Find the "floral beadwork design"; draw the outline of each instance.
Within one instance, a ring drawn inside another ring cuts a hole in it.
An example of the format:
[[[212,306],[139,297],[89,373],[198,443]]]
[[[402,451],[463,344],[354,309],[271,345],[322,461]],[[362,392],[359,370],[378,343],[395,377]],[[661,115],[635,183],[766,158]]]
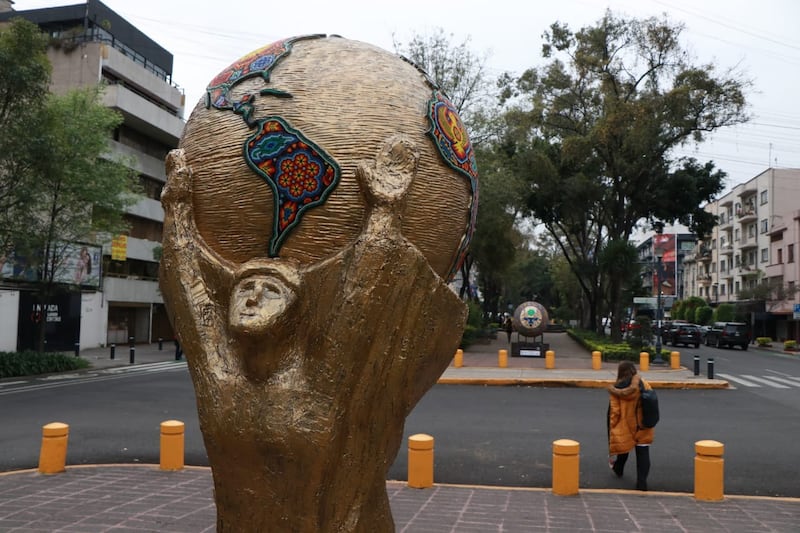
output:
[[[297,130],[293,129],[287,122],[278,117],[270,117],[257,121],[258,129],[245,143],[245,156],[250,167],[269,184],[276,200],[273,235],[269,244],[269,255],[274,258],[286,233],[298,223],[301,213],[305,210],[323,203],[338,182],[340,170],[335,161],[317,148]]]
[[[454,106],[441,91],[435,90],[433,96],[428,105],[428,116],[431,126],[429,133],[433,139],[440,154],[448,165],[461,173],[469,179],[472,195],[469,220],[453,265],[448,276],[448,280],[452,280],[464,261],[476,222],[478,199],[478,171],[474,153],[467,131]]]
[[[235,113],[240,116],[250,128],[257,130],[244,143],[244,156],[250,168],[269,185],[273,193],[274,205],[274,222],[268,248],[268,257],[277,257],[280,247],[290,231],[299,223],[305,211],[324,203],[339,181],[341,171],[335,160],[285,120],[276,116],[259,119],[254,117],[256,110],[256,94],[244,94],[236,100],[231,99],[230,92],[236,85],[246,79],[259,76],[268,84],[270,80],[270,73],[277,63],[288,55],[293,44],[299,40],[318,38],[325,35],[309,35],[281,40],[254,51],[239,59],[215,77],[206,89],[206,107]],[[291,94],[278,88],[268,87],[260,90],[260,96],[291,98]]]

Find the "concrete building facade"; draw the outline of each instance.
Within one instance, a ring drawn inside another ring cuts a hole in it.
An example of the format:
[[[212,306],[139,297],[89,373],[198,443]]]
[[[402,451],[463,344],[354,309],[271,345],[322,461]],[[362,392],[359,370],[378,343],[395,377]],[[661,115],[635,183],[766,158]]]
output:
[[[713,306],[723,303],[742,303],[741,292],[745,289],[750,289],[765,281],[786,289],[783,294],[776,292],[758,309],[753,309],[751,318],[755,335],[771,337],[776,340],[800,339],[800,322],[794,316],[795,306],[800,305],[800,294],[793,292],[800,278],[798,251],[800,238],[800,169],[774,169],[770,168],[751,179],[734,187],[726,194],[705,208],[719,217],[719,222],[710,236],[697,244],[685,260],[683,289],[686,296],[698,296],[705,299]]]
[[[96,286],[81,285],[79,332],[73,342],[79,342],[82,348],[127,342],[131,337],[137,342],[151,342],[160,338],[171,339],[173,335],[158,287],[158,260],[164,215],[160,203],[160,194],[166,180],[164,161],[168,152],[177,146],[184,127],[185,94],[172,80],[173,55],[98,0],[88,0],[80,4],[15,12],[10,0],[0,0],[0,25],[18,16],[37,24],[50,37],[48,56],[53,66],[51,90],[56,93],[104,82],[103,104],[123,114],[124,122],[115,132],[110,144],[111,156],[125,156],[137,172],[144,195],[126,214],[130,229],[128,234],[115,239],[113,254],[111,241],[98,246],[96,262],[100,268]],[[24,289],[15,288],[13,280],[4,279],[0,292],[0,350],[20,349],[20,334],[28,318],[23,303],[25,299]]]

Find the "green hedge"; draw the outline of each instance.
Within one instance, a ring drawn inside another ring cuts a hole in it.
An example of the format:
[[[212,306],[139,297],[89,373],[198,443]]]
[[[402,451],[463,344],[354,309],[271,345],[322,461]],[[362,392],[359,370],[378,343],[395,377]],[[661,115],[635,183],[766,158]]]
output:
[[[602,361],[619,361],[628,360],[638,364],[640,360],[640,353],[643,351],[649,353],[653,360],[656,348],[648,346],[642,349],[630,345],[626,342],[616,343],[610,343],[608,337],[591,331],[575,329],[569,329],[567,332],[573,339],[590,351],[601,351]],[[670,353],[662,348],[662,358],[669,359]]]
[[[82,358],[67,355],[60,353],[41,353],[33,351],[25,351],[23,352],[0,352],[0,378],[6,378],[68,371],[87,368],[90,366],[88,361]]]

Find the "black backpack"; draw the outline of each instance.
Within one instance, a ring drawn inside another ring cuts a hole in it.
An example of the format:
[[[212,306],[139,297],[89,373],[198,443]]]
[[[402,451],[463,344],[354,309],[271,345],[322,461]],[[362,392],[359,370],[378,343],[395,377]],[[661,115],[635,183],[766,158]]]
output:
[[[651,428],[655,427],[659,420],[659,411],[658,398],[654,389],[646,389],[644,385],[644,380],[640,380],[640,398],[639,400],[641,412],[641,425],[645,428]]]

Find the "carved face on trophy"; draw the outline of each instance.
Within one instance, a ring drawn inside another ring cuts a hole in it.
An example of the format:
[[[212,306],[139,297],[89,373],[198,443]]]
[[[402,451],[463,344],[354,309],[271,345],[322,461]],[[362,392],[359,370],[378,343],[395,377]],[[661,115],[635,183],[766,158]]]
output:
[[[194,382],[201,424],[215,480],[218,522],[246,529],[249,522],[295,531],[342,530],[384,530],[392,522],[385,491],[385,475],[399,447],[405,417],[448,364],[461,339],[466,307],[447,286],[465,256],[477,210],[477,170],[470,139],[453,105],[424,73],[399,57],[365,43],[316,35],[286,39],[247,54],[215,77],[189,119],[179,148],[168,159],[169,179],[162,200],[166,212],[161,280],[166,305],[185,351]]]

